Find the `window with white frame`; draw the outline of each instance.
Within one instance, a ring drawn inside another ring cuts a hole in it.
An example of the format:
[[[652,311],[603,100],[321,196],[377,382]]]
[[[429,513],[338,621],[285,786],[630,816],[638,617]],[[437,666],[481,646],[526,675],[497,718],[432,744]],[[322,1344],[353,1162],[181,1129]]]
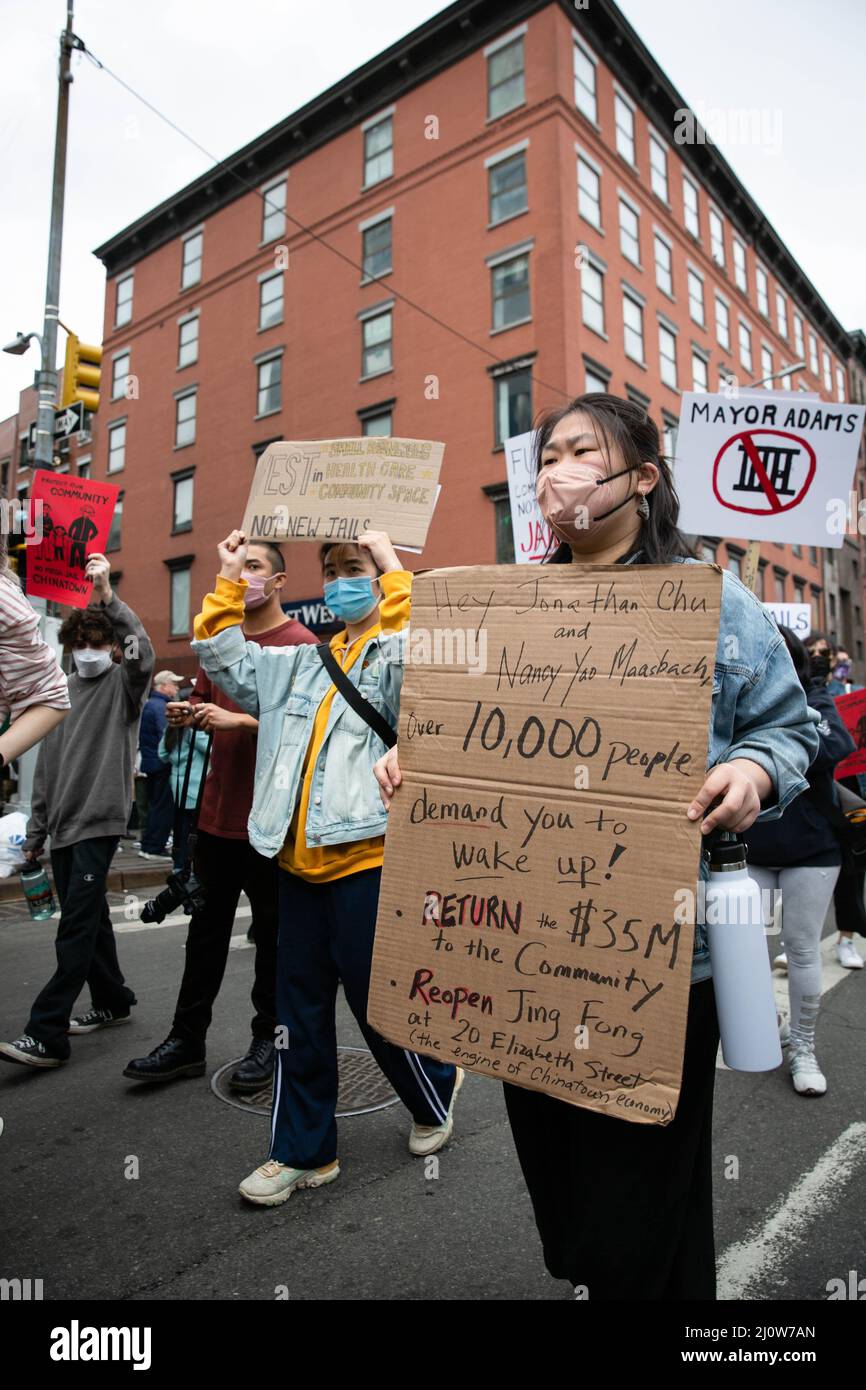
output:
[[[526,211],[528,207],[526,160],[525,149],[505,158],[498,158],[488,166],[489,221],[491,225],[504,221]]]
[[[751,330],[749,324],[744,320],[740,318],[738,335],[739,351],[740,360],[742,364],[748,372],[752,372],[753,364],[751,338]]]
[[[662,420],[663,425],[662,432],[663,457],[669,461],[674,459],[678,429],[678,421],[663,413]]]
[[[581,286],[582,320],[585,325],[599,334],[605,335],[604,289],[604,271],[597,263],[584,261],[580,273]]]
[[[715,298],[715,311],[716,337],[719,344],[725,351],[730,351],[731,344],[730,333],[730,320],[728,304],[717,294]]]
[[[529,254],[521,254],[499,262],[491,267],[492,281],[493,329],[501,329],[530,318]]]
[[[386,437],[392,434],[392,414],[389,410],[365,416],[362,422],[362,435],[367,436]]]
[[[110,423],[108,429],[108,449],[107,472],[112,473],[122,470],[125,465],[126,427],[126,420]]]
[[[262,416],[278,412],[281,408],[282,364],[282,354],[264,358],[257,362],[257,416]]]
[[[676,338],[675,331],[660,321],[659,331],[660,376],[663,382],[667,385],[675,389],[677,385]]]
[[[635,120],[634,107],[617,91],[615,97],[615,119],[616,149],[631,165],[635,165]]]
[[[520,36],[487,54],[488,92],[488,118],[492,120],[523,104],[525,99],[524,46],[523,37]]]
[[[826,347],[822,348],[823,378],[824,387],[828,393],[832,392],[833,386],[830,354]]]
[[[191,566],[178,567],[170,571],[170,636],[185,636],[189,633],[191,586]]]
[[[494,378],[494,447],[499,448],[508,438],[530,431],[532,416],[532,373],[527,367],[522,369],[499,373]]]
[[[195,314],[189,317],[181,319],[178,326],[178,369],[188,366],[198,361],[199,337],[199,315]]]
[[[580,215],[597,229],[601,229],[601,213],[600,192],[601,180],[599,167],[580,154],[578,158],[578,207]]]
[[[115,327],[120,327],[131,321],[133,308],[133,285],[134,279],[133,275],[129,274],[117,280],[115,288]]]
[[[259,281],[259,329],[263,330],[283,322],[284,312],[284,274],[281,270],[273,274],[267,275]]]
[[[643,310],[642,304],[629,292],[624,289],[623,299],[624,350],[627,356],[642,364],[645,360],[644,349]]]
[[[704,281],[700,273],[689,266],[687,276],[689,310],[691,319],[703,327],[705,322],[704,297]]]
[[[620,195],[619,202],[620,248],[622,255],[635,264],[640,266],[639,214],[637,208],[627,201]]]
[[[842,367],[837,365],[835,370],[836,380],[836,391],[837,401],[841,402],[845,402],[846,398],[846,393],[845,376]]]
[[[88,478],[91,476],[91,465],[92,461],[90,456],[85,457],[79,457],[77,460],[77,470],[78,476]]]
[[[738,288],[746,294],[748,288],[746,253],[745,246],[736,237],[732,237],[732,248],[735,282]]]
[[[362,227],[362,267],[364,279],[375,279],[392,271],[392,218],[390,214]]]
[[[673,299],[672,252],[670,244],[657,230],[654,234],[654,257],[656,285],[664,293]]]
[[[776,309],[777,331],[781,337],[787,339],[788,335],[787,306],[786,298],[782,290],[777,287],[776,294]]]
[[[699,200],[698,187],[684,174],[683,181],[684,221],[686,229],[696,238],[700,238]]]
[[[804,359],[805,353],[803,321],[800,315],[795,310],[792,316],[793,320],[794,342],[796,356],[798,360]]]
[[[197,390],[193,389],[175,398],[176,413],[175,436],[175,447],[180,448],[194,444],[196,436]]]
[[[286,234],[287,179],[283,178],[262,190],[262,243],[266,243]]]
[[[604,376],[589,366],[585,364],[585,381],[584,390],[588,393],[607,393],[609,388],[609,376]]]
[[[181,288],[185,289],[199,282],[202,277],[203,239],[203,230],[197,230],[183,238],[182,249]]]
[[[592,123],[597,125],[597,96],[596,61],[582,45],[575,39],[574,48],[574,91],[576,108]]]
[[[120,549],[122,541],[122,529],[124,493],[120,491],[115,502],[114,509],[105,548],[106,554]]]
[[[819,367],[817,341],[815,335],[810,331],[808,336],[809,338],[809,364],[812,374],[817,377],[819,372]]]
[[[693,349],[692,354],[692,389],[696,392],[708,392],[708,378],[707,359],[700,353]]]
[[[774,368],[772,349],[767,344],[762,344],[761,351],[761,381],[772,376]],[[765,384],[768,390],[772,388],[772,382],[766,380]]]
[[[389,370],[393,367],[392,348],[392,308],[365,318],[361,321],[362,333],[362,360],[361,375],[366,378]]]
[[[709,211],[709,223],[712,260],[721,267],[725,266],[724,226],[722,216],[716,209],[711,207]]]
[[[193,514],[193,498],[194,476],[191,472],[173,476],[172,532],[191,530],[192,526]]]
[[[376,120],[363,128],[364,168],[364,187],[369,187],[391,176],[393,172],[393,115],[389,114]]]
[[[652,191],[666,204],[669,200],[668,185],[667,148],[659,138],[651,133],[649,139],[650,163],[650,178]]]
[[[769,284],[767,272],[762,265],[758,264],[755,271],[756,279],[756,291],[758,308],[761,314],[768,318],[770,313],[769,298]]]
[[[125,396],[127,379],[129,377],[131,360],[130,353],[126,351],[115,355],[112,360],[112,372],[111,399],[114,400]]]

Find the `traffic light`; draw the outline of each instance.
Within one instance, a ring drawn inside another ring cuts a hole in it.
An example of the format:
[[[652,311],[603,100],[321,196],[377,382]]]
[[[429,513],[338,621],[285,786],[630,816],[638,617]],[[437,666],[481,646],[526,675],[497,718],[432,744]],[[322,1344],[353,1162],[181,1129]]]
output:
[[[87,411],[94,413],[98,410],[101,375],[102,348],[82,343],[75,334],[69,333],[67,339],[62,394],[60,406],[64,408],[80,400]]]

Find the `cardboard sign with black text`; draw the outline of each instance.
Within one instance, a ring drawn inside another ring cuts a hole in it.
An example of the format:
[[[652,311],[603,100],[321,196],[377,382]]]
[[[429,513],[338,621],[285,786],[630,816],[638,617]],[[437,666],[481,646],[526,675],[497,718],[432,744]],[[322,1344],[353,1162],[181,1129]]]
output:
[[[627,1120],[666,1125],[674,1116],[679,1092],[694,935],[694,894],[699,871],[700,829],[684,813],[705,778],[722,575],[713,565],[527,567],[518,565],[429,571],[414,580],[397,748],[404,777],[389,814],[369,1005],[370,1024],[400,1046]]]

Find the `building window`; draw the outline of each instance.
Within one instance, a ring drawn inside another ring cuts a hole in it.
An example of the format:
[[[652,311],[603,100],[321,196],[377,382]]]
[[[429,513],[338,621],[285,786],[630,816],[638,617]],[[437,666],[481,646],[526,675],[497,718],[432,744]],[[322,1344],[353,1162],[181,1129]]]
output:
[[[728,547],[728,552],[726,569],[739,579],[742,579],[742,554],[732,550]]]
[[[775,601],[781,603],[785,602],[785,576],[777,571],[774,574]]]
[[[364,187],[369,187],[391,176],[393,172],[393,115],[376,121],[364,129]]]
[[[133,274],[121,278],[116,282],[115,297],[115,327],[120,327],[130,322],[132,318],[133,304]]]
[[[284,275],[282,271],[270,275],[259,281],[259,330],[263,330],[283,322],[284,312]]]
[[[717,546],[713,543],[708,541],[701,541],[699,547],[699,554],[702,562],[712,564],[716,563]]]
[[[817,343],[815,335],[810,330],[809,335],[809,364],[812,374],[817,377],[819,372]]]
[[[531,372],[527,369],[503,374],[494,378],[494,433],[495,447],[501,447],[507,439],[531,430],[532,410]]]
[[[197,313],[196,315],[182,320],[179,325],[178,354],[178,369],[188,366],[198,361],[199,331],[199,317]]]
[[[662,443],[663,455],[666,460],[671,461],[675,458],[675,454],[678,428],[678,420],[662,412]]]
[[[601,231],[600,174],[596,165],[591,164],[583,155],[578,160],[578,207],[580,215],[592,225]]]
[[[709,219],[711,250],[712,259],[724,269],[725,261],[724,229],[722,215],[714,208],[709,209]]]
[[[285,234],[286,228],[287,180],[283,179],[262,190],[262,244],[267,243]]]
[[[367,436],[383,437],[392,435],[392,412],[388,410],[377,414],[366,415],[362,421],[362,435]]]
[[[805,356],[804,338],[803,331],[803,320],[795,310],[793,316],[794,344],[797,360],[804,360]]]
[[[669,243],[656,233],[654,237],[654,253],[656,285],[663,292],[673,299],[672,260],[672,251]]]
[[[529,255],[523,254],[492,266],[493,327],[494,331],[527,320],[530,316]]]
[[[715,301],[716,335],[719,344],[725,351],[730,351],[730,324],[728,304],[716,294]]]
[[[627,356],[643,365],[644,359],[643,310],[641,304],[628,293],[624,291],[623,300],[624,349]]]
[[[755,590],[756,596],[759,600],[764,601],[765,597],[766,583],[766,562],[759,562],[756,578],[756,586]]]
[[[846,398],[845,378],[843,369],[838,364],[835,371],[836,379],[836,388],[837,400],[840,402],[845,402]]]
[[[745,247],[736,237],[732,237],[732,247],[735,283],[740,290],[746,293],[748,288],[747,274],[746,253]]]
[[[585,359],[584,365],[585,369],[585,392],[603,393],[607,393],[609,389],[610,374],[603,374],[601,369],[596,369],[587,364]]]
[[[660,374],[663,382],[672,388],[677,389],[676,339],[676,334],[664,324],[659,323],[659,332]]]
[[[123,500],[124,495],[121,491],[116,501],[105,549],[106,553],[117,550],[121,547],[122,539]]]
[[[823,381],[825,389],[828,393],[832,393],[833,386],[830,354],[825,346],[822,350],[823,374]]]
[[[488,85],[488,119],[494,119],[524,103],[524,39],[520,37],[488,54],[487,61]]]
[[[769,285],[767,271],[760,265],[756,265],[756,284],[757,302],[758,308],[761,314],[768,318],[770,313],[769,302]]]
[[[809,550],[809,557],[811,565],[817,566],[818,560],[818,556],[816,547],[810,545]]]
[[[604,297],[604,273],[595,265],[587,262],[582,265],[580,277],[581,283],[582,319],[585,325],[603,336],[605,332]]]
[[[777,288],[776,293],[776,308],[777,330],[779,334],[782,338],[787,339],[788,335],[787,308],[787,303],[783,291]]]
[[[77,473],[79,477],[88,478],[91,476],[91,456],[77,458]],[[5,494],[5,483],[4,485],[4,496]]]
[[[108,425],[108,449],[107,472],[112,473],[122,470],[125,466],[126,422],[122,421]]]
[[[175,398],[176,415],[175,432],[175,449],[195,444],[196,432],[197,391],[194,389]]]
[[[637,209],[620,197],[619,204],[620,248],[623,256],[639,267],[640,265],[639,214]]]
[[[615,113],[616,149],[629,164],[635,166],[635,124],[634,109],[618,91],[615,95]]]
[[[770,378],[773,374],[773,357],[772,350],[767,346],[762,344],[761,353],[761,379]],[[771,386],[771,381],[765,381],[766,386],[769,390]]]
[[[282,354],[264,359],[257,363],[257,396],[256,415],[260,416],[278,412],[281,408],[281,382]]]
[[[575,41],[574,50],[574,90],[576,107],[592,124],[597,124],[597,107],[596,62],[582,46]]]
[[[364,280],[376,279],[392,271],[392,218],[390,213],[386,216],[376,218],[373,222],[361,225],[362,245],[362,268]]]
[[[191,529],[193,512],[193,474],[191,472],[173,476],[173,497],[172,532],[185,531]]]
[[[687,230],[696,238],[700,238],[699,201],[699,196],[697,187],[688,177],[684,176],[683,182],[684,222]]]
[[[692,391],[704,393],[708,390],[708,376],[707,361],[705,357],[696,351],[692,351]]]
[[[751,339],[751,331],[749,326],[742,318],[739,322],[739,332],[738,336],[740,361],[750,374],[753,367]]]
[[[191,567],[174,568],[170,574],[170,637],[185,636],[189,633],[190,615]]]
[[[652,191],[664,202],[668,203],[669,197],[668,192],[667,147],[655,136],[651,134],[649,139],[650,159],[650,175]]]
[[[694,322],[703,327],[705,322],[704,311],[704,284],[702,276],[693,269],[689,268],[687,278],[690,316]]]
[[[805,601],[805,585],[803,581],[794,579],[793,583],[794,601],[799,604],[803,604]]]
[[[385,313],[380,313],[362,320],[362,359],[361,376],[366,377],[390,370],[393,364],[392,357],[392,312],[390,308]]]
[[[498,160],[488,168],[489,222],[494,225],[528,210],[528,202],[525,151],[521,152],[509,158]]]
[[[203,238],[203,231],[199,230],[185,237],[182,243],[182,257],[181,290],[200,282],[202,274]]]
[[[125,396],[127,379],[129,377],[131,357],[129,352],[124,352],[112,357],[112,372],[111,399],[115,400]]]

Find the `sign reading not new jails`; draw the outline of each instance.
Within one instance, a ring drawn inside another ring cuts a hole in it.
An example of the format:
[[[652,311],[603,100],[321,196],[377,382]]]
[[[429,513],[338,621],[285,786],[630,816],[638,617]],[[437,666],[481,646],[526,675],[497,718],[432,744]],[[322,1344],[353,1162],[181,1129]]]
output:
[[[666,1125],[674,1116],[679,1092],[694,935],[694,901],[702,836],[685,811],[704,780],[722,574],[711,566],[535,567],[516,565],[430,571],[414,579],[397,745],[404,779],[389,812],[368,1017],[379,1033],[400,1046],[626,1120]]]
[[[680,500],[680,527],[688,533],[841,548],[866,407],[804,398],[799,392],[730,395],[684,392],[676,446],[675,481]]]
[[[557,548],[558,540],[541,514],[536,495],[536,473],[534,465],[534,432],[530,431],[506,440],[504,446],[509,496],[509,504],[515,561],[539,563]]]

